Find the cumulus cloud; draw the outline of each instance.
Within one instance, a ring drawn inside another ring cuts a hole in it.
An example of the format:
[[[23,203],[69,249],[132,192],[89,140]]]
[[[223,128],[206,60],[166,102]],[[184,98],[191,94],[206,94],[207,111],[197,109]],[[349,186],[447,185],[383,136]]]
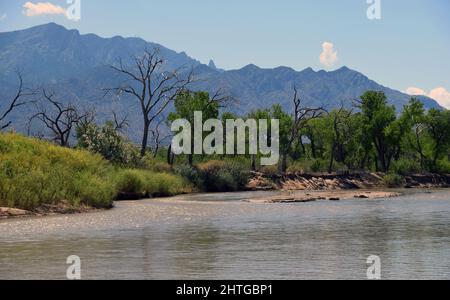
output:
[[[406,89],[406,93],[409,95],[415,96],[422,95],[420,96],[425,96],[427,95],[425,91],[422,89],[415,87],[410,87]]]
[[[56,14],[66,15],[66,9],[60,6],[47,2],[43,3],[44,2],[39,2],[35,4],[31,2],[26,2],[23,7],[26,10],[23,12],[26,16],[31,17],[41,15],[51,14],[55,15]]]
[[[446,88],[440,87],[436,88],[432,90],[428,93],[422,89],[415,87],[410,87],[406,89],[406,93],[410,95],[415,96],[420,95],[429,97],[435,100],[442,106],[448,109],[450,109],[450,92],[445,89]]]
[[[320,55],[320,63],[325,66],[327,67],[331,67],[332,66],[336,63],[338,59],[338,54],[336,50],[335,52],[334,45],[335,44],[328,42],[324,42],[322,45],[322,49],[323,49],[322,53]]]

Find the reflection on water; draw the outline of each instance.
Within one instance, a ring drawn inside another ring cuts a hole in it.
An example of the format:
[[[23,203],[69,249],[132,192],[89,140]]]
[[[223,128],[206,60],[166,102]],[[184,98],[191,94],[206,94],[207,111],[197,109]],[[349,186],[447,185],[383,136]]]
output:
[[[66,272],[66,257],[77,254],[82,260],[82,278],[87,279],[366,279],[366,258],[371,255],[379,255],[382,261],[382,275],[384,279],[450,279],[450,199],[448,190],[431,193],[424,193],[383,200],[353,200],[338,202],[323,201],[299,204],[258,204],[239,201],[254,197],[254,193],[178,197],[174,199],[118,203],[114,210],[97,213],[0,222],[0,279],[64,279]]]

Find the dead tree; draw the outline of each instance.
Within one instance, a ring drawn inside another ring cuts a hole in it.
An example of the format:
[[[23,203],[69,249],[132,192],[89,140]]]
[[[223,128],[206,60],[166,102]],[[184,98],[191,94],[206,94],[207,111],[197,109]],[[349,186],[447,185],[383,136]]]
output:
[[[171,71],[164,71],[164,61],[161,57],[158,48],[151,51],[146,49],[141,57],[134,57],[132,66],[125,66],[120,59],[118,66],[111,66],[112,69],[125,76],[128,79],[120,86],[106,91],[114,91],[118,94],[126,94],[136,99],[139,103],[143,119],[143,133],[141,147],[141,157],[145,155],[148,144],[151,125],[166,109],[175,99],[179,92],[185,90],[188,85],[192,82],[192,70],[187,76],[180,77],[181,68]]]
[[[36,107],[37,111],[30,119],[30,124],[35,120],[39,121],[51,132],[52,136],[50,139],[56,143],[64,147],[68,147],[70,138],[73,131],[81,122],[89,122],[90,114],[86,113],[80,114],[77,108],[71,104],[66,105],[55,100],[56,96],[53,92],[49,93],[43,88],[42,93],[43,103],[38,104]]]
[[[16,109],[19,107],[32,103],[34,101],[26,101],[25,99],[36,95],[36,90],[29,89],[24,87],[22,75],[18,72],[17,74],[19,81],[19,86],[15,95],[12,100],[8,103],[6,105],[3,112],[0,111],[0,130],[3,130],[9,127],[12,123],[11,121],[7,121],[7,117]]]
[[[151,130],[154,146],[153,158],[156,158],[158,154],[160,148],[162,147],[166,140],[170,139],[170,138],[174,135],[170,134],[163,135],[163,132],[161,130],[161,126],[164,122],[165,120],[163,119],[156,125],[154,129]],[[170,150],[171,152],[171,147]]]
[[[333,121],[333,125],[334,135],[330,157],[330,161],[328,169],[328,173],[330,174],[332,173],[334,161],[336,160],[340,162],[345,162],[346,151],[344,145],[344,141],[347,137],[345,136],[345,132],[342,128],[345,124],[351,117],[353,113],[353,110],[345,110],[344,103],[342,103],[340,109],[334,112]]]
[[[304,105],[302,100],[299,96],[298,89],[294,85],[293,107],[294,105],[293,121],[289,136],[288,137],[287,142],[284,148],[281,152],[281,157],[280,172],[286,172],[287,168],[287,158],[291,151],[294,142],[301,138],[300,133],[307,125],[309,121],[321,117],[325,111],[324,107],[312,108],[308,107]]]
[[[128,115],[123,116],[125,117],[119,118],[118,114],[114,111],[112,111],[113,117],[114,130],[118,132],[121,132],[125,130],[129,125],[128,119]]]

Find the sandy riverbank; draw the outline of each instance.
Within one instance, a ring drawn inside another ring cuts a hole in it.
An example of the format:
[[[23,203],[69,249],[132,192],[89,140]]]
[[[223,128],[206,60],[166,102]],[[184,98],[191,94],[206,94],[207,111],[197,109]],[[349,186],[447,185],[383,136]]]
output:
[[[281,195],[271,196],[248,200],[249,202],[256,203],[297,203],[318,201],[320,200],[337,201],[353,199],[376,199],[397,197],[403,195],[399,192],[377,191],[345,190],[340,191],[286,191]]]
[[[77,207],[69,205],[63,202],[55,205],[43,205],[37,208],[32,211],[14,208],[4,207],[0,207],[0,219],[18,218],[35,217],[40,217],[56,215],[73,214],[84,213],[96,211],[99,211],[100,209],[84,206],[79,206]]]

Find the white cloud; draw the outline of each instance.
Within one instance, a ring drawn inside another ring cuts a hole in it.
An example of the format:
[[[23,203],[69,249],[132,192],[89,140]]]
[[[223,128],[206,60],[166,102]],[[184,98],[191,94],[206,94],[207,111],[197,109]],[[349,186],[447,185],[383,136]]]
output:
[[[327,67],[331,67],[332,66],[336,63],[338,59],[338,54],[336,50],[335,52],[334,45],[335,44],[328,42],[324,42],[322,45],[323,50],[321,54],[320,55],[320,63],[325,66]]]
[[[425,96],[427,95],[425,91],[419,88],[415,87],[410,87],[408,88],[407,88],[405,92],[406,92],[406,94],[414,96],[419,96],[417,95]]]
[[[40,15],[53,14],[59,14],[67,16],[66,15],[66,9],[60,6],[47,2],[43,3],[44,2],[39,2],[35,4],[31,2],[26,2],[23,7],[25,8],[25,11],[23,12],[26,16],[31,17]]]
[[[2,21],[6,19],[7,18],[7,14],[2,14],[0,17],[0,21]]]
[[[450,92],[445,89],[446,88],[440,87],[436,88],[432,90],[428,93],[422,89],[415,87],[410,87],[406,89],[406,93],[413,96],[421,95],[423,96],[427,96],[435,100],[442,106],[448,109],[450,109]]]

